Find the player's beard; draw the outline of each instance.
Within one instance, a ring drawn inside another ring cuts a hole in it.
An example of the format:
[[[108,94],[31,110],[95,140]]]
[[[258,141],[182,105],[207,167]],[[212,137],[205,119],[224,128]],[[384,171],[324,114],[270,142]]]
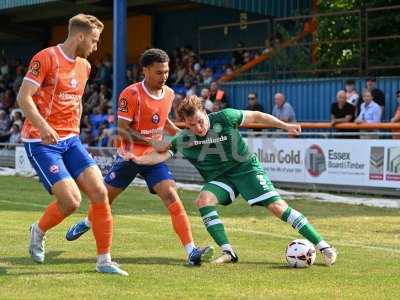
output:
[[[86,58],[85,59],[90,55],[90,53],[86,48],[84,44],[84,42],[83,42],[79,44],[78,45],[76,51],[76,55],[82,58]]]

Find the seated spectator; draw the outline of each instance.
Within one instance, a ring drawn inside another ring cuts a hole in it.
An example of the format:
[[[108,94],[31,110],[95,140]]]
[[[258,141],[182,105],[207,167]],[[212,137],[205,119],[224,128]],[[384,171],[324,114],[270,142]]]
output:
[[[201,99],[202,97],[204,107],[207,113],[208,114],[212,112],[213,110],[213,103],[210,99],[210,94],[211,96],[210,90],[207,88],[203,88],[201,91]]]
[[[213,70],[210,67],[206,68],[203,72],[203,84],[208,85],[210,85],[212,83],[213,79]]]
[[[395,114],[391,120],[391,122],[400,122],[400,91],[399,89],[396,93],[397,108]]]
[[[367,90],[371,93],[372,99],[374,102],[380,106],[382,111],[381,118],[382,118],[384,110],[385,104],[385,95],[383,91],[376,87],[376,78],[372,77],[370,78],[368,78],[366,82],[366,86]]]
[[[355,89],[355,81],[351,79],[348,79],[345,84],[346,98],[347,102],[351,104],[356,108],[359,100],[359,96]]]
[[[90,120],[89,115],[84,115],[86,116],[83,116],[80,128],[80,138],[83,144],[87,145],[91,145],[92,143],[92,136],[91,134],[92,130],[92,126]]]
[[[11,121],[8,116],[5,110],[0,110],[0,135],[3,135],[7,133],[10,127],[11,123]]]
[[[22,128],[23,122],[23,114],[22,110],[18,108],[13,110],[10,115],[12,123],[15,124],[16,124],[20,127],[18,128]]]
[[[183,95],[179,93],[175,93],[175,97],[173,103],[172,102],[172,107],[170,115],[170,119],[175,121],[178,122],[183,121],[179,116],[177,112],[177,108],[181,102],[184,98],[184,96]]]
[[[22,143],[20,129],[21,128],[18,124],[14,123],[11,127],[9,133],[9,141],[7,142],[14,144],[18,144]]]
[[[264,111],[263,107],[259,102],[258,104],[257,93],[255,92],[250,92],[248,95],[248,105],[246,109],[247,110],[254,111],[258,111],[262,112]]]
[[[219,104],[215,107],[219,110],[223,109],[228,107],[228,103],[227,99],[226,94],[222,89],[219,89],[217,82],[213,81],[210,86],[210,99],[214,104],[218,103]]]
[[[354,115],[355,107],[347,101],[346,94],[346,92],[342,90],[339,90],[336,97],[336,102],[332,103],[331,108],[331,122],[332,126],[339,123],[352,122],[354,119]]]
[[[296,121],[295,113],[291,105],[285,101],[285,97],[283,93],[276,93],[274,97],[275,103],[272,113],[272,115],[284,122],[296,122]]]
[[[196,87],[195,87],[190,79],[189,79],[185,81],[185,85],[184,86],[186,90],[186,96],[189,96],[196,95]]]
[[[364,90],[362,94],[363,100],[365,102],[361,104],[360,112],[355,122],[358,124],[365,123],[379,123],[381,119],[382,111],[380,106],[374,101],[373,100],[372,93],[368,90]]]

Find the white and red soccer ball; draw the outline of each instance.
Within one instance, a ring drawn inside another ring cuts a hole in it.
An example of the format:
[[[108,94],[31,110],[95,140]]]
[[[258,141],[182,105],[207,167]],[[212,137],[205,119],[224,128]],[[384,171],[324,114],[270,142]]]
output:
[[[296,239],[288,244],[285,255],[287,263],[288,263],[289,267],[296,268],[305,268],[309,267],[314,263],[316,256],[316,251],[314,246],[309,241],[302,239]]]

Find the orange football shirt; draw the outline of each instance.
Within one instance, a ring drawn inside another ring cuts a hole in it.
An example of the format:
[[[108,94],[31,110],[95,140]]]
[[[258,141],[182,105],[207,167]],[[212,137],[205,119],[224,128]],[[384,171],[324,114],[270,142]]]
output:
[[[81,113],[81,104],[85,86],[91,70],[90,63],[85,59],[78,57],[74,59],[68,57],[59,45],[51,47],[47,48],[37,53],[31,60],[28,71],[24,79],[38,86],[38,91],[33,95],[33,99],[40,113],[53,129],[57,132],[61,139],[65,139],[71,136],[79,134],[79,128]],[[36,141],[41,141],[39,130],[26,118],[22,131],[22,139],[27,142]]]
[[[162,136],[165,124],[172,106],[172,103],[174,99],[174,94],[173,90],[164,85],[162,95],[158,97],[151,95],[142,81],[131,85],[124,89],[119,97],[118,118],[131,122],[130,128],[144,136],[157,140],[162,140]],[[132,158],[131,154],[138,156],[152,152],[153,148],[149,145],[121,140],[118,146],[118,154],[127,159]]]

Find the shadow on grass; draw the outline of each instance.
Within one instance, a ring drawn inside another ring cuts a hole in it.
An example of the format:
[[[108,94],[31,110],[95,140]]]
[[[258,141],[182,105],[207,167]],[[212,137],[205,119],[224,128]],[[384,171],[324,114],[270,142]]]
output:
[[[98,274],[94,269],[93,270],[81,271],[67,271],[63,272],[57,271],[49,271],[41,272],[40,270],[36,271],[28,272],[10,273],[2,274],[0,272],[0,276],[4,275],[5,276],[11,277],[26,276],[44,276],[42,275],[48,276],[65,275],[72,274],[76,275],[83,274]]]
[[[185,266],[185,261],[181,259],[170,258],[166,257],[118,257],[114,259],[120,264],[147,265],[166,265]],[[91,258],[65,258],[57,257],[64,252],[62,251],[52,251],[46,254],[45,265],[52,265],[75,264],[88,264],[96,262],[95,257]],[[2,259],[4,261],[13,265],[42,265],[37,263],[36,263],[29,257],[7,257]],[[0,273],[1,275],[1,268]]]
[[[10,176],[1,178],[0,185],[0,190],[4,190],[8,192],[0,197],[0,210],[5,211],[26,211],[43,212],[47,205],[51,202],[51,198],[36,180],[27,178],[19,178]],[[394,209],[384,209],[355,205],[298,200],[293,200],[288,203],[307,216],[311,218],[351,217],[362,216],[398,216],[398,210]],[[168,215],[167,211],[157,196],[152,195],[144,188],[133,187],[126,190],[118,199],[113,207],[113,214],[146,216],[159,215]],[[271,216],[263,207],[250,208],[244,200],[240,197],[236,203],[227,207],[218,207],[219,211],[222,216],[242,218],[253,217],[261,220]],[[199,217],[198,211],[194,204],[194,200],[197,196],[196,192],[183,191],[179,190],[179,195],[183,202],[189,215],[193,217]],[[87,199],[82,201],[80,212],[85,214],[87,211]]]

